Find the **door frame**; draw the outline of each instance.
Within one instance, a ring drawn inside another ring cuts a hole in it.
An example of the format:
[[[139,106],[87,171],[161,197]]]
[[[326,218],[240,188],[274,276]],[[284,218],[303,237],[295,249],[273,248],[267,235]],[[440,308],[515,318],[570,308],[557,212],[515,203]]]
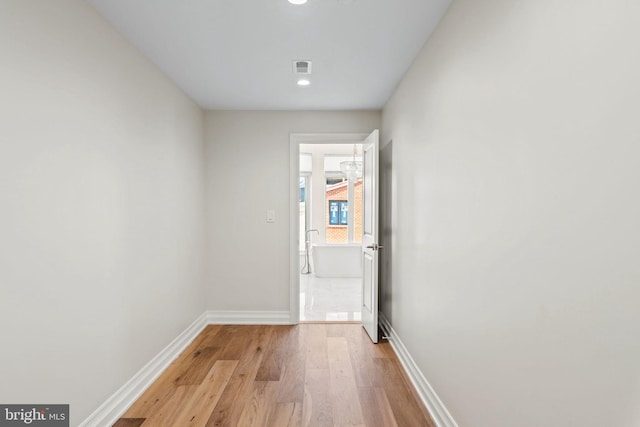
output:
[[[299,196],[299,157],[301,144],[347,144],[362,143],[369,136],[370,132],[366,133],[290,133],[290,175],[289,202],[290,234],[289,238],[290,260],[290,324],[298,324],[300,320],[300,268],[299,261],[300,257],[299,244],[299,208],[298,204]]]

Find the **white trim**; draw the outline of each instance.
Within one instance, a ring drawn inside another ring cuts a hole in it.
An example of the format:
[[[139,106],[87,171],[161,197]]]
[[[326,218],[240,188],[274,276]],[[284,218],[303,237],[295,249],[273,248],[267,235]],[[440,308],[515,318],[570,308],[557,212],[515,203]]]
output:
[[[386,317],[380,311],[379,316],[380,325],[396,354],[422,401],[427,408],[433,420],[438,427],[459,427],[455,421],[426,379]]]
[[[139,371],[86,419],[81,423],[79,427],[101,427],[113,425],[142,394],[167,368],[201,332],[207,326],[206,313],[203,313],[184,331]]]
[[[237,325],[242,324],[249,324],[254,325],[263,324],[272,325],[291,324],[291,317],[289,311],[222,311],[213,310],[205,312],[206,320],[208,324],[233,324]]]
[[[305,143],[320,144],[327,143],[325,144],[346,143],[352,144],[355,143],[361,143],[368,136],[370,132],[366,133],[290,133],[290,140],[295,139],[298,144]]]
[[[300,144],[307,143],[326,144],[345,143],[360,143],[365,140],[369,133],[290,133],[290,187],[289,191],[290,209],[290,237],[289,241],[290,255],[290,297],[289,324],[299,324],[300,302],[300,286],[299,243],[298,239],[299,229],[299,206],[298,202],[299,194],[299,162]]]
[[[299,279],[300,259],[298,253],[300,247],[299,236],[299,186],[299,138],[292,134],[290,136],[290,188],[289,192],[290,208],[290,234],[289,238],[290,258],[290,323],[295,324],[299,323],[300,301],[300,286]]]

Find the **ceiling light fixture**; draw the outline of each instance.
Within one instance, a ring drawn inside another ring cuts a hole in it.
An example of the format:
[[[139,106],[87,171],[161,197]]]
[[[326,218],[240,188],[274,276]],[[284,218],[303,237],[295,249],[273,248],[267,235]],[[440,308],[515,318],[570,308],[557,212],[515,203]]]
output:
[[[306,3],[308,1],[306,0],[287,0],[292,4],[297,5],[301,5]]]
[[[310,81],[306,79],[299,79],[297,82],[298,85],[301,86],[306,86],[310,85]]]
[[[356,160],[357,152],[357,146],[355,143],[353,146],[353,160],[340,162],[340,168],[343,173],[351,180],[362,177],[363,169],[363,161]]]

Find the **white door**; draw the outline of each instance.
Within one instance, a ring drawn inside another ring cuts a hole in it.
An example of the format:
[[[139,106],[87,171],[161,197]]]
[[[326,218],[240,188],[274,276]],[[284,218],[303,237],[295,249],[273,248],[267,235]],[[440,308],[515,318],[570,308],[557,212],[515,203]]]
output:
[[[378,130],[374,130],[366,139],[363,144],[363,227],[362,250],[363,254],[362,311],[362,325],[374,343],[378,343],[378,250],[382,247],[378,246],[378,170],[379,136]]]

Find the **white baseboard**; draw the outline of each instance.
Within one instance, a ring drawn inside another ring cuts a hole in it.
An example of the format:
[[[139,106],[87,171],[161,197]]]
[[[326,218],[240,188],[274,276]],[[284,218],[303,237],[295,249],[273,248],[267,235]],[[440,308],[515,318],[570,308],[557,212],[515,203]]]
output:
[[[459,427],[426,379],[386,317],[381,312],[379,314],[380,325],[387,337],[389,342],[394,350],[417,392],[419,396],[427,408],[433,420],[438,427]]]
[[[237,325],[248,324],[257,325],[267,324],[271,325],[282,324],[291,324],[290,311],[233,311],[211,310],[206,312],[205,312],[207,324],[216,324]]]
[[[79,427],[101,427],[112,426],[173,361],[198,335],[207,326],[206,313],[203,313],[184,331],[148,363],[85,420],[81,423]]]
[[[141,395],[197,336],[208,324],[291,324],[290,311],[205,311],[184,331],[137,373],[86,419],[81,423],[79,427],[99,427],[112,426]]]

